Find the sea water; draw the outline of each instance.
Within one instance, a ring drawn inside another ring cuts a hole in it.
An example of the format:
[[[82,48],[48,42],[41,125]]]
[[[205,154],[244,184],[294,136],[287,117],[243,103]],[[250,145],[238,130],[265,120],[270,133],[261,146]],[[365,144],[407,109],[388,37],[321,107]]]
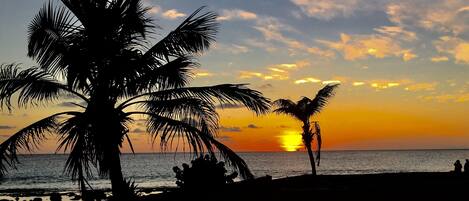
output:
[[[322,153],[320,166],[318,168],[318,174],[367,174],[401,172],[446,172],[452,170],[454,161],[458,159],[464,164],[464,159],[469,158],[469,150],[419,150],[391,151],[327,151]],[[77,190],[78,186],[63,171],[67,155],[21,155],[19,159],[21,163],[16,170],[10,170],[0,182],[0,190],[13,189],[32,189]],[[190,163],[192,155],[180,153],[153,153],[149,154],[122,154],[122,165],[124,176],[134,181],[140,187],[160,187],[175,186],[175,175],[172,171],[172,166],[179,166],[183,163]],[[250,153],[238,153],[246,161],[254,175],[258,177],[268,175],[277,178],[308,174],[311,170],[308,155],[304,152],[283,152],[265,153],[254,152]],[[95,175],[89,181],[93,188],[97,189],[110,188],[109,180]]]

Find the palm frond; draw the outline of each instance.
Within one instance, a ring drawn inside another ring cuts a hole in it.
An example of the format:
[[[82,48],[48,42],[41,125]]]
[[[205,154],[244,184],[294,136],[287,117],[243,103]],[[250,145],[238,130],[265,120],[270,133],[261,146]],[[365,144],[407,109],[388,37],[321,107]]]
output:
[[[145,91],[146,92],[151,91],[156,89],[160,90],[174,88],[179,88],[187,85],[192,75],[191,71],[199,66],[199,64],[192,57],[188,56],[180,56],[175,59],[160,66],[158,62],[150,61],[148,64],[148,61],[142,61],[143,64],[139,64],[147,67],[141,67],[141,69],[134,69],[139,74],[135,76],[124,76],[128,79],[124,89],[125,93],[123,96],[133,96]]]
[[[199,15],[199,12],[205,7],[201,7],[193,13],[174,30],[170,32],[167,36],[158,42],[145,53],[144,58],[157,56],[156,57],[168,60],[170,56],[188,55],[201,52],[209,48],[210,44],[215,40],[215,36],[217,32],[218,24],[216,20],[217,14],[209,12]]]
[[[217,149],[220,153],[227,161],[229,165],[238,170],[241,176],[246,179],[253,178],[253,176],[244,160],[233,151],[226,146],[214,139],[213,133],[203,131],[197,128],[190,119],[176,120],[169,118],[150,113],[142,112],[129,112],[128,115],[137,114],[144,114],[149,116],[149,130],[155,137],[159,135],[161,139],[162,146],[166,146],[168,142],[171,142],[173,138],[186,138],[195,156],[206,151],[213,155],[214,153],[213,148]]]
[[[270,99],[263,97],[261,92],[247,88],[245,84],[221,84],[223,85],[218,85],[203,87],[190,87],[180,88],[165,90],[144,94],[133,98],[137,98],[147,96],[154,100],[165,100],[177,98],[196,98],[212,103],[219,102],[222,106],[227,105],[235,105],[240,104],[244,105],[248,109],[253,111],[257,114],[263,114],[269,111],[270,105]]]
[[[327,85],[319,91],[318,92],[313,100],[307,105],[306,109],[306,113],[310,116],[320,112],[326,105],[327,104],[329,99],[335,95],[335,89],[338,88],[339,84],[330,84],[332,85]]]
[[[273,105],[277,108],[273,110],[273,112],[279,114],[283,114],[291,116],[296,118],[301,121],[303,121],[303,114],[301,110],[297,104],[292,101],[288,99],[279,99],[275,101],[274,100]]]
[[[37,15],[33,19],[28,28],[28,55],[34,59],[45,69],[54,74],[60,71],[63,71],[66,65],[63,60],[64,53],[67,51],[67,46],[66,41],[69,36],[77,32],[79,28],[76,24],[77,21],[65,7],[55,6],[50,2],[42,7]]]
[[[241,177],[245,179],[252,179],[255,177],[254,176],[251,172],[246,162],[238,155],[235,152],[225,145],[218,141],[213,138],[210,138],[211,142],[217,149],[223,157],[228,163],[228,165],[229,165],[238,170]]]
[[[15,168],[18,161],[17,154],[19,150],[25,150],[31,152],[35,150],[38,146],[40,142],[44,141],[46,138],[46,133],[52,132],[57,126],[57,120],[58,116],[63,115],[68,113],[64,112],[58,113],[42,119],[20,130],[8,138],[7,140],[0,144],[0,177],[6,172],[8,167]]]
[[[176,98],[178,99],[164,100],[152,100],[140,101],[133,103],[143,106],[147,112],[170,118],[179,120],[190,119],[197,122],[196,127],[201,130],[208,129],[212,133],[216,133],[218,129],[218,115],[215,109],[215,105],[209,102],[204,101],[200,99],[194,98]]]
[[[53,77],[39,68],[31,68],[23,70],[20,70],[19,66],[14,64],[0,65],[0,110],[4,105],[10,110],[12,106],[11,99],[14,94],[18,92],[19,93],[18,100],[18,106],[21,107],[30,104],[37,105],[35,104],[53,101],[64,95],[72,94],[81,98],[85,101],[89,101],[86,97],[77,92],[71,90],[66,86],[53,79]]]

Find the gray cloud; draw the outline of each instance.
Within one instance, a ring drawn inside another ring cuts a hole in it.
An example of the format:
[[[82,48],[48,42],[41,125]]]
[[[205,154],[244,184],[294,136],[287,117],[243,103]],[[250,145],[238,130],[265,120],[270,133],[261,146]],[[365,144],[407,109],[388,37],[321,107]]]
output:
[[[255,129],[260,128],[262,128],[254,124],[250,124],[246,127],[249,128]]]
[[[227,127],[221,126],[220,129],[222,132],[241,132],[241,128],[239,127]]]
[[[231,109],[242,108],[245,106],[238,104],[225,104],[221,105],[217,105],[216,108],[223,109]]]
[[[57,106],[62,107],[78,107],[78,106],[74,104],[84,105],[82,106],[86,105],[86,102],[81,102],[77,103],[73,102],[63,102],[58,104],[57,105]]]
[[[263,89],[268,89],[273,88],[273,85],[268,83],[269,84],[264,84],[259,86],[258,88]]]
[[[145,130],[138,128],[135,129],[130,132],[133,133],[142,133],[147,132]]]
[[[231,139],[231,137],[229,136],[220,136],[216,137],[216,138],[222,141],[230,141]]]
[[[0,129],[12,129],[17,127],[14,126],[4,125],[0,125]]]

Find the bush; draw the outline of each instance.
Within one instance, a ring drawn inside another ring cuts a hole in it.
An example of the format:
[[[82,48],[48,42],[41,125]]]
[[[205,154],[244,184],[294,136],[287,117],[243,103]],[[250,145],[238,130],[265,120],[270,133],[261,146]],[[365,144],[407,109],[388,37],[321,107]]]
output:
[[[232,183],[234,179],[238,176],[238,172],[234,172],[228,175],[223,161],[218,161],[214,156],[204,155],[206,156],[201,156],[191,161],[191,167],[185,163],[182,164],[182,170],[177,166],[173,167],[173,170],[176,174],[176,184],[180,187],[186,189],[196,189],[210,187],[219,187],[227,183]]]

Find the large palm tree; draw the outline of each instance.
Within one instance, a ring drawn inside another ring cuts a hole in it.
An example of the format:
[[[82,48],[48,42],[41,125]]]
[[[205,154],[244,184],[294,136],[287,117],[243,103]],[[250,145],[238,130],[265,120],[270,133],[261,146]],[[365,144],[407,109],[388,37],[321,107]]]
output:
[[[8,167],[16,167],[18,150],[34,151],[39,143],[48,138],[48,133],[59,134],[58,150],[63,150],[69,153],[65,169],[74,179],[79,179],[83,189],[85,176],[91,176],[92,168],[96,167],[101,175],[109,175],[114,197],[125,196],[127,188],[122,173],[120,159],[120,149],[126,140],[133,149],[129,136],[129,126],[135,118],[146,117],[147,129],[152,136],[153,142],[159,142],[163,148],[184,144],[190,146],[190,151],[196,155],[204,152],[214,155],[217,151],[246,178],[252,177],[246,163],[230,149],[217,140],[218,120],[215,104],[241,104],[258,114],[265,113],[269,107],[269,100],[263,97],[260,92],[252,90],[241,84],[225,84],[203,87],[188,87],[192,70],[198,66],[194,57],[206,50],[214,40],[218,25],[216,19],[217,15],[211,12],[201,13],[202,8],[197,10],[166,36],[152,46],[147,38],[152,35],[157,27],[147,15],[148,8],[143,7],[141,0],[61,0],[63,5],[56,6],[49,3],[44,5],[29,26],[28,56],[36,60],[40,66],[25,69],[13,64],[0,66],[0,106],[9,110],[13,108],[12,99],[17,97],[18,107],[33,106],[55,103],[71,97],[75,98],[76,109],[55,114],[44,118],[18,131],[0,145],[0,176],[6,173]]]
[[[316,137],[317,143],[317,149],[316,153],[317,165],[321,164],[320,163],[320,157],[322,141],[321,137],[321,133],[319,125],[317,121],[311,121],[312,117],[320,112],[326,105],[329,99],[334,95],[334,91],[340,84],[334,84],[332,85],[327,85],[323,88],[316,94],[315,98],[311,100],[310,98],[304,97],[296,103],[291,100],[287,99],[278,99],[273,103],[276,108],[274,112],[278,114],[285,114],[293,117],[303,123],[302,130],[302,139],[305,147],[306,147],[310,161],[313,175],[316,175],[316,168],[315,157],[312,148],[314,137]]]

